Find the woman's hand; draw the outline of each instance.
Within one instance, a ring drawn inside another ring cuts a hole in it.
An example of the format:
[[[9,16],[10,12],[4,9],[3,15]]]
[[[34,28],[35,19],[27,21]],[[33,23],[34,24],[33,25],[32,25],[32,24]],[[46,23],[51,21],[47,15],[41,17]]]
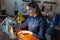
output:
[[[23,34],[28,34],[32,35],[33,33],[29,31],[22,31],[18,33]]]

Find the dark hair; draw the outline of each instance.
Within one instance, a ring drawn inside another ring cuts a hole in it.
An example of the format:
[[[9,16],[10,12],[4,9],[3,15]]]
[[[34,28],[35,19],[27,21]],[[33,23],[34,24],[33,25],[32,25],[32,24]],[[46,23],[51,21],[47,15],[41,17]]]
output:
[[[35,1],[31,1],[30,4],[29,2],[27,6],[29,6],[36,9],[36,13],[41,17],[42,17],[42,14],[40,9],[38,5]]]

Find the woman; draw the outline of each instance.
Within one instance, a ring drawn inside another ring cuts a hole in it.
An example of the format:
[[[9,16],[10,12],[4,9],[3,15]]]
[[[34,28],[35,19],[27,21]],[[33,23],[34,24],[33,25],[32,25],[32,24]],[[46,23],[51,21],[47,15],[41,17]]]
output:
[[[40,39],[38,40],[46,40],[45,35],[46,30],[47,26],[47,22],[46,21],[42,16],[40,9],[37,3],[33,1],[31,2],[27,5],[27,11],[29,14],[29,16],[26,21],[22,24],[21,28],[23,28],[27,26],[28,26],[29,31],[33,32],[30,34],[36,37]]]

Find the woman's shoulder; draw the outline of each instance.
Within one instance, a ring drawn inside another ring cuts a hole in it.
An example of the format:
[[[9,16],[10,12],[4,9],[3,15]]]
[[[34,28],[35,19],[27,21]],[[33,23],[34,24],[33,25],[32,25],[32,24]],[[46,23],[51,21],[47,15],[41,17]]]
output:
[[[33,17],[29,16],[27,16],[26,20],[28,21],[29,20]]]
[[[42,17],[39,17],[39,20],[46,20]]]
[[[47,23],[46,19],[42,17],[41,17],[38,19],[42,22],[43,22]]]
[[[33,16],[28,16],[27,19],[29,19],[33,18]]]

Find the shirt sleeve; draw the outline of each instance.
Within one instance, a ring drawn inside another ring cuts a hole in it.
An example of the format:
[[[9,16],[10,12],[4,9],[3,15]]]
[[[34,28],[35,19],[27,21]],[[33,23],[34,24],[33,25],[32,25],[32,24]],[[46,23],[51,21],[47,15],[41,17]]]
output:
[[[20,28],[24,28],[24,27],[28,26],[28,19],[26,19],[24,23],[22,23]]]

